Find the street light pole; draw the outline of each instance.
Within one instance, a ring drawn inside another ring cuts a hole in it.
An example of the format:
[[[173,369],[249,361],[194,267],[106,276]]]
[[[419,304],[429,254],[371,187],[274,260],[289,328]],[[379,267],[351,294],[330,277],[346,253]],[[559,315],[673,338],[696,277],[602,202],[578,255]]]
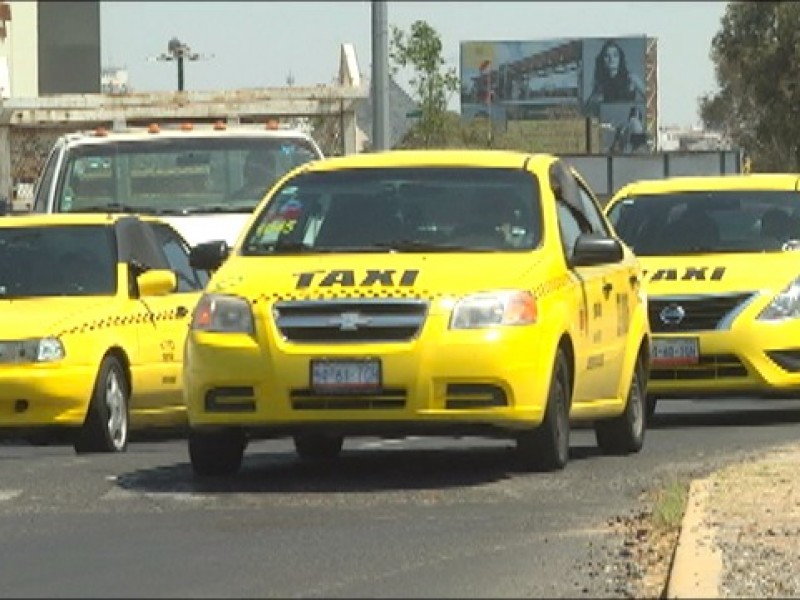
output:
[[[162,54],[156,57],[156,60],[163,61],[176,61],[177,65],[178,91],[184,91],[185,87],[184,82],[184,63],[186,60],[191,61],[196,61],[202,58],[200,54],[193,52],[187,44],[181,42],[176,38],[172,38],[168,43],[167,53]]]

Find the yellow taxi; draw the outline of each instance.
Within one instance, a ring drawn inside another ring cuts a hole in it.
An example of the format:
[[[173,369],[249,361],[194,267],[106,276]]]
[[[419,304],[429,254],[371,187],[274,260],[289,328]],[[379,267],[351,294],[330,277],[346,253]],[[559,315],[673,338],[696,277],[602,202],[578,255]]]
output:
[[[800,388],[800,253],[800,178],[794,174],[751,174],[722,176],[680,177],[631,183],[618,191],[604,209],[619,235],[638,256],[646,273],[645,291],[648,296],[649,317],[652,334],[652,367],[648,403],[648,414],[654,413],[659,398],[796,396]]]
[[[570,421],[594,422],[599,447],[607,453],[637,453],[645,434],[644,402],[650,357],[645,300],[639,289],[641,270],[635,257],[613,233],[590,189],[576,172],[554,156],[499,151],[399,150],[327,159],[299,167],[276,184],[258,207],[232,250],[221,241],[197,245],[190,254],[193,266],[215,271],[194,312],[185,349],[184,372],[191,463],[197,476],[233,474],[240,469],[248,440],[260,437],[291,437],[301,459],[337,457],[347,436],[461,435],[476,434],[514,439],[523,467],[550,470],[563,468],[568,460]]]
[[[155,219],[125,215],[85,214],[81,215],[26,215],[0,218],[0,434],[6,437],[37,439],[70,437],[77,452],[121,452],[127,448],[130,430],[148,427],[186,427],[186,412],[182,396],[182,352],[191,312],[209,275],[190,266],[188,244],[170,225]]]

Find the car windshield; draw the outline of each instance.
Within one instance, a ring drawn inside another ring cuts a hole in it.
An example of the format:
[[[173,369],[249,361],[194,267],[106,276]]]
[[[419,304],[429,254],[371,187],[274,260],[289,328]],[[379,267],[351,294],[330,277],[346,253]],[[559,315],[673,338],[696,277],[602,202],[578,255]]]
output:
[[[132,212],[158,214],[187,214],[233,212],[250,213],[275,181],[294,167],[320,157],[317,150],[305,137],[262,137],[241,135],[222,138],[191,136],[179,139],[165,138],[140,141],[124,141],[76,146],[68,151],[62,179],[58,184],[55,212]]]
[[[0,227],[0,299],[32,297],[112,295],[116,292],[116,273],[117,254],[110,227],[99,225],[77,225],[69,226]]]
[[[756,190],[727,190],[631,196],[615,203],[608,215],[617,232],[636,254],[642,256],[711,253],[745,253],[789,250],[800,248],[800,195],[794,191]]]
[[[537,180],[531,173],[516,169],[472,167],[444,168],[405,168],[396,167],[340,170],[299,174],[278,190],[256,220],[246,236],[242,251],[246,255],[273,253],[311,252],[425,252],[529,250],[538,246],[542,237],[541,214]]]

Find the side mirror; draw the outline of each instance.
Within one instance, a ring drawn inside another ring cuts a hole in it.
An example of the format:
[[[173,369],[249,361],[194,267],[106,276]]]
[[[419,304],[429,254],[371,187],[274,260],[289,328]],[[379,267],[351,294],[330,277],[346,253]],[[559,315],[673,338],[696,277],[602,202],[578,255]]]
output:
[[[623,258],[624,254],[622,243],[617,239],[596,234],[582,234],[577,239],[573,251],[571,262],[571,266],[590,266],[620,262]]]
[[[137,276],[137,281],[140,297],[166,295],[174,291],[177,286],[177,278],[174,272],[164,269],[154,269],[143,272]]]
[[[226,260],[230,253],[230,248],[225,240],[217,240],[199,244],[191,248],[189,256],[189,260],[190,266],[196,269],[210,271],[216,270]]]

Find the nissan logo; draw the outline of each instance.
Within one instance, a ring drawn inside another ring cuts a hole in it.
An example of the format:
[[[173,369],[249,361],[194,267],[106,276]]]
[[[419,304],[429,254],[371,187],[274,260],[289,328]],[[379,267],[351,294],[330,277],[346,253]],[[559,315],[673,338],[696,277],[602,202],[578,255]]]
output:
[[[682,306],[675,304],[671,304],[660,310],[659,316],[662,322],[666,325],[677,325],[681,323],[686,316],[686,312]]]
[[[357,312],[343,312],[337,317],[333,317],[328,321],[332,325],[338,325],[340,330],[345,331],[355,331],[361,326],[366,325],[370,322],[370,318],[362,315]]]

